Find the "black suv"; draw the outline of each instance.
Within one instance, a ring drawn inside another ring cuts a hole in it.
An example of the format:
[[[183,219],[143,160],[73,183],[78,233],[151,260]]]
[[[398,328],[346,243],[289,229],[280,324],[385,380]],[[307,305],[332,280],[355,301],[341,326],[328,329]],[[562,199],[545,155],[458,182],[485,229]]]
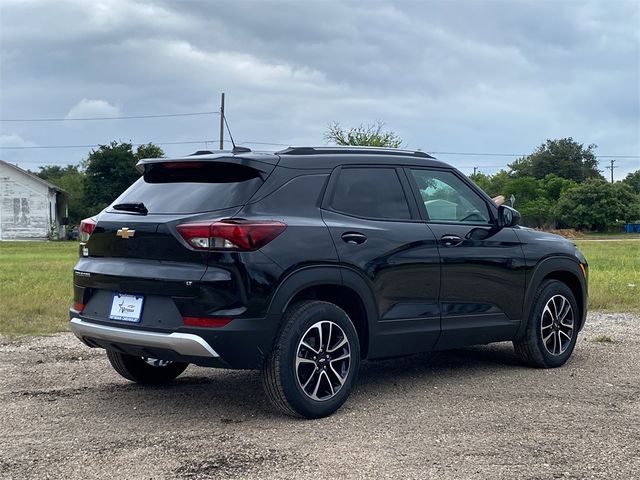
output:
[[[343,404],[354,386],[361,361],[502,341],[513,341],[518,356],[535,367],[557,367],[568,361],[586,317],[588,264],[573,244],[561,237],[517,226],[519,215],[513,208],[497,205],[458,170],[422,152],[372,148],[306,147],[261,154],[240,147],[231,152],[200,152],[184,158],[143,160],[137,164],[142,176],[109,207],[81,224],[80,258],[74,270],[74,304],[70,312],[72,330],[87,346],[105,348],[112,367],[126,379],[147,384],[171,381],[190,364],[235,369],[261,369],[264,389],[271,402],[284,413],[311,418],[329,415]]]

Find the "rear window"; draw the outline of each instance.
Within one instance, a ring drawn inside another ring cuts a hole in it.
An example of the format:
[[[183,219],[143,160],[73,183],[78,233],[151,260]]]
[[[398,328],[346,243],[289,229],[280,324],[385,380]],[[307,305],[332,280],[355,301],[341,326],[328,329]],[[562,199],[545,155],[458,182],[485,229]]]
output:
[[[149,214],[180,214],[205,212],[244,205],[263,183],[258,171],[247,166],[220,162],[168,162],[155,164],[148,168],[144,175],[126,190],[112,205],[127,203],[143,203]]]
[[[331,203],[333,209],[340,212],[360,217],[396,220],[410,219],[410,213],[403,189],[395,169],[391,168],[343,168],[340,173]]]

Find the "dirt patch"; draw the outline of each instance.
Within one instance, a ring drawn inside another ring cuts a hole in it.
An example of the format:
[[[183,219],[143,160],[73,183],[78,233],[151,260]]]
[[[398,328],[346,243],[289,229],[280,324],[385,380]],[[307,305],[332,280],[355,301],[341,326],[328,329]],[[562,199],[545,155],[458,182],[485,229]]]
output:
[[[279,416],[264,399],[257,372],[212,370],[191,366],[175,383],[160,387],[142,387],[125,381],[109,367],[103,351],[83,346],[69,334],[0,343],[0,478],[63,478],[67,479],[114,478],[252,479],[265,478],[399,478],[470,479],[635,478],[640,465],[640,315],[591,313],[571,361],[561,369],[547,370],[522,367],[509,343],[497,344],[366,364],[361,370],[358,385],[344,407],[330,418],[306,422]],[[593,341],[603,335],[613,341]]]
[[[173,472],[175,477],[187,479],[212,479],[233,477],[244,478],[249,475],[255,474],[261,471],[295,467],[299,460],[293,460],[282,454],[273,448],[267,449],[248,442],[237,442],[231,436],[227,435],[216,439],[217,443],[223,447],[216,451],[209,451],[200,459],[189,459],[182,462]]]

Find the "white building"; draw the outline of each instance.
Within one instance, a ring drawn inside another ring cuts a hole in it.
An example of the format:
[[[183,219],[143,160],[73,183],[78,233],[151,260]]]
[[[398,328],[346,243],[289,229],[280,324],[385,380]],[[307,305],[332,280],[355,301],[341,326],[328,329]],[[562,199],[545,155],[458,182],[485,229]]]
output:
[[[68,194],[63,190],[16,166],[0,160],[0,241],[12,240],[64,239],[68,213]]]
[[[456,212],[457,208],[457,204],[443,199],[435,199],[424,202],[430,219],[433,220],[452,220],[457,218]]]

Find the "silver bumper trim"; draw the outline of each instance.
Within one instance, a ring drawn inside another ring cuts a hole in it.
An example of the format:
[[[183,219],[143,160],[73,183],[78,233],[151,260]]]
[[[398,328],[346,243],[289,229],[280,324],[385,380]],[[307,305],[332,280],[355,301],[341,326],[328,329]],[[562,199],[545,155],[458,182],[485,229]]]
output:
[[[113,327],[86,322],[78,318],[74,318],[69,321],[72,332],[84,343],[84,338],[103,340],[145,347],[169,349],[181,355],[202,357],[219,358],[218,353],[200,336],[193,334],[175,332],[168,334]]]

